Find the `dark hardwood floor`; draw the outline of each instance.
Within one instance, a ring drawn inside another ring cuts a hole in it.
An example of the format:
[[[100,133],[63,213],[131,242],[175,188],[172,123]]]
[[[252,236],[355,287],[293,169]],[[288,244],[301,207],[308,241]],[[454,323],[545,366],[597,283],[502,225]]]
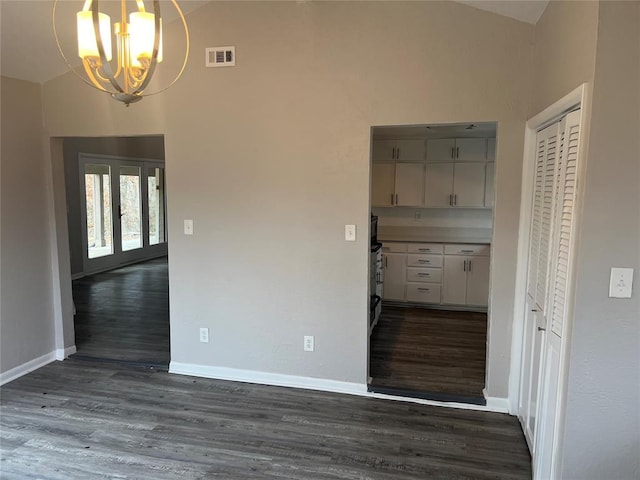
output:
[[[4,479],[40,478],[61,480],[111,478],[146,479],[177,479],[216,478],[233,479],[262,478],[319,479],[531,479],[530,457],[517,419],[507,415],[313,391],[194,378],[141,367],[69,359],[47,365],[0,388],[0,476]]]
[[[386,393],[397,393],[444,401],[456,401],[479,404],[486,404],[482,391],[485,385],[486,343],[486,313],[448,311],[384,305],[381,317],[370,339],[370,389]]]
[[[170,358],[169,325],[168,275],[167,258],[163,257],[110,271],[89,276],[73,281],[73,296],[76,309],[75,322],[75,329],[77,357],[111,360],[150,365],[167,369]]]

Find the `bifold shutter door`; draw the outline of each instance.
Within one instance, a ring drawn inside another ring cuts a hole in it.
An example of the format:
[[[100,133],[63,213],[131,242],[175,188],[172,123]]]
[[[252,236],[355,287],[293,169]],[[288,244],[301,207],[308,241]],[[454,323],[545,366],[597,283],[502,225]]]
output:
[[[567,298],[567,290],[569,279],[569,261],[571,253],[571,240],[573,232],[573,214],[577,190],[577,167],[580,125],[580,111],[573,111],[565,117],[562,137],[561,152],[557,179],[558,183],[554,216],[554,258],[552,263],[550,315],[551,321],[551,331],[561,337],[566,314]]]
[[[549,243],[551,234],[554,180],[557,152],[559,121],[538,132],[536,141],[537,149],[535,171],[530,247],[527,293],[535,302],[540,311],[544,310],[547,287],[547,279],[549,255]]]

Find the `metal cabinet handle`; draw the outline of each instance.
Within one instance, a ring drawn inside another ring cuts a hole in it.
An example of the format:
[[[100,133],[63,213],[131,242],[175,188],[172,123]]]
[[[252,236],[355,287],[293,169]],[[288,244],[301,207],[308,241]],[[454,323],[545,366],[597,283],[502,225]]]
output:
[[[541,327],[537,327],[537,330],[540,331],[546,331],[546,328]]]
[[[467,260],[464,260],[463,263],[463,271],[467,272],[466,271]]]
[[[398,195],[396,192],[395,197],[395,204],[398,205]]]
[[[538,312],[538,310],[536,309],[531,309],[531,312]]]
[[[449,205],[452,206],[453,206],[453,197],[450,193],[449,198]]]
[[[428,273],[427,273],[418,273],[418,276],[422,276],[427,277],[432,275]]]
[[[400,160],[399,159],[400,155],[400,149],[401,148],[397,147],[397,154],[396,159]]]
[[[384,262],[385,269],[388,265],[388,258],[387,256],[383,257],[385,258],[385,264]]]
[[[464,250],[460,250],[461,253],[474,253],[474,250],[466,250],[462,249]]]
[[[422,291],[428,292],[431,290],[428,288],[422,288],[418,287],[417,290]]]
[[[471,272],[472,270],[472,261],[470,260],[468,260],[468,272]]]
[[[457,194],[454,194],[453,197],[454,198],[453,201],[453,205],[456,206],[457,204]]]
[[[452,159],[455,158],[455,147],[452,147],[451,150],[451,157]]]
[[[423,252],[429,252],[432,250],[429,248],[419,248],[418,251]]]
[[[457,147],[456,150],[456,158],[459,158],[459,147]]]
[[[430,260],[422,259],[418,259],[418,262],[421,263],[430,263]]]

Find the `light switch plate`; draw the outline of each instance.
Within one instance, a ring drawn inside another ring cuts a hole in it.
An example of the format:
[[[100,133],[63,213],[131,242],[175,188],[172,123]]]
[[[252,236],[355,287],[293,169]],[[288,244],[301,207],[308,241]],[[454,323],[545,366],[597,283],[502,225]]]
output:
[[[355,241],[356,239],[356,225],[345,225],[345,241]]]
[[[200,342],[204,343],[208,343],[209,341],[209,329],[205,327],[206,328],[200,328],[199,334]]]
[[[187,235],[193,235],[193,220],[189,219],[185,219],[184,222],[184,234]]]
[[[314,350],[314,336],[304,336],[304,351],[313,352]]]
[[[609,298],[631,298],[632,294],[633,272],[633,268],[621,268],[613,267],[611,270],[609,292]]]

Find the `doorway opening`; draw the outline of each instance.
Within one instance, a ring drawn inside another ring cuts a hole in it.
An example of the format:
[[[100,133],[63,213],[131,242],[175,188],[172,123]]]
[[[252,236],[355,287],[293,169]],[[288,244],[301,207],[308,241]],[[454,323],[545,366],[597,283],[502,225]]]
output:
[[[62,138],[65,188],[73,302],[73,323],[77,358],[132,363],[167,370],[170,359],[169,326],[166,196],[165,187],[164,140],[161,135],[140,137]]]
[[[372,254],[370,292],[372,296],[369,335],[369,391],[441,401],[485,405],[486,364],[491,248],[493,229],[494,184],[497,126],[495,122],[469,123],[456,124],[372,127],[371,168]]]

